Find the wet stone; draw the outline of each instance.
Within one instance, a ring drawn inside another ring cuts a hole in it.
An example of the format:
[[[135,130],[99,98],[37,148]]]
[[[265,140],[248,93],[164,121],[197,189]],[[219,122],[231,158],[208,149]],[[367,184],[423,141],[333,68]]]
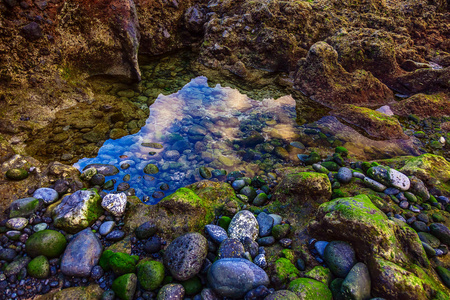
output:
[[[120,183],[117,187],[117,190],[118,192],[122,192],[127,190],[131,187],[130,186],[128,183],[124,182]]]
[[[28,219],[20,217],[16,218],[9,219],[6,223],[6,227],[13,230],[17,230],[20,231],[25,228],[28,224]]]
[[[115,226],[115,222],[113,221],[107,221],[103,223],[102,224],[99,229],[99,233],[104,236],[108,234],[112,231]]]
[[[125,235],[125,232],[120,230],[115,230],[106,235],[106,239],[109,240],[114,241],[118,241],[123,239]]]
[[[257,243],[261,246],[269,246],[274,244],[276,240],[275,239],[273,236],[266,236],[268,237],[264,237],[257,239]]]
[[[239,240],[232,238],[228,238],[230,239],[225,239],[220,245],[218,252],[218,259],[229,258],[240,258],[244,256],[245,250],[243,245]]]
[[[267,236],[271,234],[274,221],[274,219],[270,216],[264,212],[262,212],[257,216],[257,220],[259,225],[259,236],[263,237]]]
[[[117,194],[108,194],[102,199],[101,206],[107,211],[115,216],[122,216],[125,212],[127,200],[127,197],[125,193],[119,193]],[[119,185],[118,190],[120,186],[121,185]]]
[[[53,189],[49,188],[39,188],[33,193],[33,197],[37,199],[41,199],[47,205],[52,203],[58,200],[59,196],[57,191]]]
[[[161,250],[161,246],[162,246],[161,240],[159,237],[153,236],[148,239],[144,246],[144,251],[151,254],[159,252]]]
[[[206,224],[205,229],[206,232],[213,241],[220,244],[221,243],[226,239],[228,238],[227,232],[221,227],[216,225],[207,225]]]
[[[243,242],[245,237],[249,237],[253,240],[255,240],[259,233],[259,226],[257,221],[253,214],[250,211],[244,210],[237,213],[233,218],[228,228],[228,235],[230,238],[234,238],[238,239]]]
[[[112,165],[106,164],[90,164],[83,168],[83,171],[86,170],[90,168],[94,168],[96,169],[98,174],[101,174],[105,176],[110,176],[115,175],[120,172],[119,171],[118,168]]]
[[[153,198],[159,199],[164,197],[165,196],[164,192],[160,191],[155,191],[152,195]]]
[[[140,239],[147,239],[155,234],[157,230],[157,228],[155,224],[149,221],[147,221],[136,228],[135,233],[137,238]]]

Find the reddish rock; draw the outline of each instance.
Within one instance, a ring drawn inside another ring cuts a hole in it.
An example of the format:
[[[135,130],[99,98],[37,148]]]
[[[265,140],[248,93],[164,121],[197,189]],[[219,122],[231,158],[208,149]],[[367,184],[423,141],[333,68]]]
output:
[[[363,106],[375,106],[385,104],[393,99],[393,94],[391,90],[377,79],[369,72],[362,70],[358,70],[352,73],[347,72],[338,62],[338,54],[330,45],[324,42],[318,42],[311,47],[306,58],[300,60],[298,69],[295,76],[295,87],[308,96],[322,104],[331,107],[338,107],[344,104],[355,104]]]

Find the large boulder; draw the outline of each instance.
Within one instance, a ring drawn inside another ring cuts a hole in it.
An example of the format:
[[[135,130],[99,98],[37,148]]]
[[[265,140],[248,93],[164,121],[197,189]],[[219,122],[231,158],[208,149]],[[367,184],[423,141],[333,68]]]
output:
[[[102,253],[102,245],[99,239],[94,235],[90,229],[85,229],[77,234],[67,247],[61,260],[61,271],[64,275],[69,276],[84,277],[89,276],[92,269],[98,262]]]
[[[128,199],[131,204],[127,209],[125,217],[125,230],[131,232],[145,221],[150,220],[154,223],[161,235],[167,240],[171,240],[188,232],[198,232],[203,230],[205,226],[213,221],[215,214],[220,214],[226,212],[231,206],[234,210],[238,210],[237,200],[234,190],[228,183],[219,182],[205,181],[195,183],[185,188],[181,188],[171,195],[167,196],[155,205],[147,205],[142,203],[139,199],[130,197]]]
[[[316,216],[316,221],[312,222],[309,229],[311,233],[330,238],[349,242],[354,246],[357,256],[365,261],[376,255],[388,260],[402,264],[409,262],[417,263],[425,267],[429,267],[429,262],[426,256],[418,236],[406,223],[393,221],[389,220],[385,214],[376,207],[366,195],[358,195],[353,197],[335,199],[320,206]]]
[[[391,107],[392,111],[397,115],[405,117],[409,115],[413,114],[421,118],[436,117],[445,116],[450,115],[450,107],[448,104],[450,100],[449,94],[441,93],[430,95],[419,93],[401,101],[394,103]]]
[[[372,75],[369,71],[357,70],[352,73],[347,72],[338,62],[338,55],[331,45],[324,42],[317,42],[310,48],[306,57],[301,59],[298,64],[298,69],[295,75],[295,87],[311,98],[328,107],[337,108],[344,104],[353,104],[361,106],[376,106],[386,104],[393,99],[393,94],[391,90]]]
[[[71,233],[75,233],[89,226],[99,218],[103,212],[101,205],[101,199],[95,190],[80,190],[71,195],[64,197],[61,203],[54,209],[52,213],[55,227],[57,227]]]

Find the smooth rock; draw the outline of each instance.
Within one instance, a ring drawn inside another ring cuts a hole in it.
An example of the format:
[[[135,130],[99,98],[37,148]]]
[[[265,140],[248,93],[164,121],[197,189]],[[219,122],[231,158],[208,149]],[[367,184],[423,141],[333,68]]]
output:
[[[271,234],[274,222],[274,219],[270,216],[264,212],[262,212],[257,216],[256,220],[257,219],[259,227],[259,235],[260,237],[264,237],[269,235]]]
[[[138,226],[135,230],[135,234],[138,239],[147,239],[155,234],[157,230],[157,228],[155,224],[149,221],[148,221]]]
[[[175,284],[171,283],[173,284],[167,284],[162,287],[159,291],[157,296],[157,300],[180,300],[184,299],[185,291],[183,285],[179,284]]]
[[[368,187],[378,192],[383,192],[386,188],[386,186],[381,183],[374,180],[368,177],[364,177],[363,181],[367,187]]]
[[[213,241],[219,244],[223,242],[224,240],[228,238],[227,232],[221,227],[216,225],[212,225],[210,224],[205,226],[205,230],[206,232]]]
[[[113,230],[115,226],[115,222],[113,221],[107,221],[103,223],[102,224],[99,229],[99,233],[104,236],[108,234]]]
[[[19,181],[27,178],[29,174],[28,174],[27,170],[26,170],[22,168],[11,168],[13,169],[9,169],[5,174],[6,178],[10,180]]]
[[[28,197],[30,198],[25,198],[17,200],[11,203],[9,207],[10,212],[9,213],[9,218],[22,217],[28,217],[39,209],[40,204],[40,200],[37,199],[33,197]]]
[[[116,293],[117,297],[123,300],[132,300],[134,296],[136,290],[137,284],[137,276],[133,273],[129,273],[131,274],[126,274],[119,277],[114,280],[112,284],[112,290]]]
[[[229,258],[217,260],[208,270],[207,280],[210,286],[218,296],[222,297],[241,298],[249,291],[261,285],[267,286],[270,282],[268,277],[264,270],[247,260],[240,258]]]
[[[345,278],[352,268],[357,262],[354,249],[351,245],[345,242],[341,241],[332,241],[326,246],[323,257],[325,261],[334,275],[341,278]]]
[[[321,258],[322,257],[323,259],[324,255],[325,249],[329,243],[330,242],[322,241],[317,241],[314,245],[315,250],[317,251]]]
[[[353,175],[352,171],[348,168],[345,167],[341,167],[338,172],[336,176],[337,180],[341,183],[343,183],[345,184],[350,182],[353,176]]]
[[[101,174],[105,176],[109,176],[116,175],[118,172],[119,174],[119,169],[113,165],[105,164],[91,164],[84,167],[83,170],[84,171],[90,168],[94,168],[96,169],[98,174]]]
[[[13,230],[17,230],[20,231],[25,228],[28,224],[28,219],[21,217],[16,217],[18,218],[13,218],[8,220],[6,223],[6,227]]]
[[[59,196],[57,191],[51,188],[39,188],[33,193],[33,197],[37,199],[41,199],[44,203],[48,205],[58,200]]]
[[[156,289],[160,286],[164,279],[164,267],[162,263],[158,261],[141,261],[137,266],[137,278],[140,284],[145,290],[149,290],[151,291]]]
[[[440,241],[448,246],[450,246],[450,232],[449,228],[442,224],[438,223],[433,223],[429,226],[430,230],[430,233],[439,239]]]
[[[254,258],[253,263],[254,263],[258,266],[263,269],[266,269],[267,267],[267,263],[266,258],[264,254],[259,254]]]
[[[102,245],[100,241],[92,232],[89,228],[87,228],[76,235],[67,247],[62,257],[61,264],[61,272],[67,276],[86,277],[90,275],[92,269],[98,262],[102,253]]]
[[[4,275],[8,277],[12,275],[16,275],[20,273],[23,268],[27,268],[26,267],[31,260],[31,258],[26,256],[25,257],[21,257],[17,259],[16,259],[7,265],[4,270]]]
[[[223,241],[220,245],[218,252],[218,259],[231,258],[242,258],[245,252],[245,249],[242,243],[237,239],[232,238],[228,238]]]
[[[345,299],[359,299],[363,300],[371,298],[371,281],[369,271],[367,267],[364,263],[359,262],[355,264],[344,280],[341,287],[341,292]]]
[[[282,217],[278,215],[274,214],[270,214],[268,215],[274,219],[274,221],[273,226],[280,225],[282,221]]]
[[[55,258],[60,256],[63,252],[66,247],[67,243],[66,239],[63,234],[57,231],[53,230],[42,230],[31,235],[26,242],[26,251],[28,255],[32,257],[36,257],[42,255],[46,256],[48,258]]]

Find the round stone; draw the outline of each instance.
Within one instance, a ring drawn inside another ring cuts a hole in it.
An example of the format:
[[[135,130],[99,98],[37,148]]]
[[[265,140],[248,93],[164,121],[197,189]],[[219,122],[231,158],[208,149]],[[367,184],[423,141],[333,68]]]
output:
[[[67,243],[65,237],[60,232],[52,230],[44,230],[35,233],[29,237],[26,243],[26,253],[32,257],[43,255],[49,258],[55,258],[60,256],[64,250]]]
[[[227,232],[222,227],[215,225],[210,225],[210,224],[205,226],[205,230],[206,232],[213,241],[219,244],[223,241],[228,238]]]
[[[257,217],[257,219],[259,227],[259,236],[263,237],[271,234],[274,222],[274,219],[269,215],[264,212],[261,212]]]
[[[239,298],[243,298],[247,292],[262,285],[266,286],[270,283],[267,275],[264,270],[248,260],[240,258],[227,258],[223,259],[220,259],[213,263],[209,270],[208,269],[207,279],[209,286],[213,289],[215,293],[221,297]]]
[[[245,250],[243,245],[239,240],[232,238],[228,238],[223,241],[220,245],[218,252],[218,259],[229,258],[242,258],[245,252]]]
[[[18,181],[25,179],[28,177],[28,173],[25,169],[21,168],[12,168],[7,171],[5,175],[8,179]]]
[[[117,186],[117,190],[118,192],[122,192],[127,190],[131,187],[130,186],[127,182],[123,182],[121,183]]]
[[[119,277],[114,280],[112,284],[112,289],[118,297],[119,299],[128,300],[132,300],[134,296],[136,290],[137,284],[137,278],[135,274],[133,273],[129,273],[131,274],[126,274]]]
[[[241,189],[246,185],[245,181],[241,179],[236,179],[238,180],[233,181],[232,185],[233,189],[237,191]]]
[[[296,294],[288,290],[278,290],[263,299],[266,300],[277,300],[281,299],[286,300],[300,300]]]
[[[99,229],[99,233],[104,236],[108,234],[112,231],[115,226],[115,222],[113,221],[107,221],[103,223],[102,224]]]
[[[33,277],[36,278],[40,279],[44,279],[48,277],[50,273],[50,265],[48,260],[45,256],[41,255],[36,257],[32,260],[29,263],[27,267],[28,274]]]
[[[157,228],[155,224],[149,221],[147,221],[136,228],[135,233],[136,237],[139,239],[147,239],[155,234],[157,230]]]
[[[355,254],[353,247],[349,244],[345,242],[341,241],[332,241],[325,247],[324,254],[324,259],[327,264],[334,275],[341,278],[345,278],[352,268],[357,262]]]
[[[159,168],[156,165],[152,164],[147,164],[144,169],[144,173],[147,174],[155,174],[159,172]]]
[[[338,172],[336,176],[337,180],[341,183],[343,183],[345,184],[350,182],[353,176],[352,172],[349,168],[343,167],[341,167]]]
[[[157,300],[180,300],[184,299],[185,291],[183,285],[179,284],[165,284],[159,291],[157,296]]]
[[[137,277],[140,284],[145,290],[154,290],[160,286],[164,278],[164,268],[163,264],[157,261],[141,261],[137,266]]]
[[[164,262],[173,277],[178,280],[183,281],[193,277],[200,272],[203,262],[207,255],[208,245],[206,238],[198,233],[188,233],[175,239],[167,248],[164,255]]]
[[[158,237],[154,236],[150,238],[147,241],[144,246],[144,251],[151,254],[159,252],[161,249],[161,239]]]
[[[268,198],[268,196],[264,193],[260,193],[254,198],[253,203],[253,205],[258,206],[262,206],[267,202]]]
[[[242,188],[239,193],[244,195],[248,197],[249,201],[253,201],[257,195],[257,194],[254,188],[250,186],[246,186]]]
[[[15,218],[9,219],[6,223],[6,227],[13,230],[17,230],[20,231],[25,228],[28,224],[28,219],[21,217],[17,217],[19,218]]]
[[[44,203],[48,205],[58,200],[59,196],[57,191],[51,188],[39,188],[33,193],[33,197],[37,199],[41,199]]]
[[[203,166],[199,168],[199,172],[201,177],[205,179],[210,179],[212,176],[212,174],[210,170],[206,167]]]
[[[263,269],[266,269],[267,265],[267,262],[264,254],[259,254],[254,258],[253,262],[258,266]]]
[[[37,232],[44,230],[48,228],[48,224],[44,223],[40,223],[35,225],[34,224],[33,229],[36,233]]]
[[[250,211],[246,210],[242,210],[237,213],[233,218],[228,228],[228,237],[233,238],[239,239],[242,243],[246,237],[248,237],[255,241],[259,233],[259,227],[258,222],[254,215]]]
[[[179,151],[175,150],[169,150],[164,153],[164,157],[166,160],[175,161],[179,159],[181,155],[180,155]]]
[[[115,230],[106,235],[106,239],[108,240],[115,241],[119,241],[123,239],[125,235],[125,232],[121,230]]]

